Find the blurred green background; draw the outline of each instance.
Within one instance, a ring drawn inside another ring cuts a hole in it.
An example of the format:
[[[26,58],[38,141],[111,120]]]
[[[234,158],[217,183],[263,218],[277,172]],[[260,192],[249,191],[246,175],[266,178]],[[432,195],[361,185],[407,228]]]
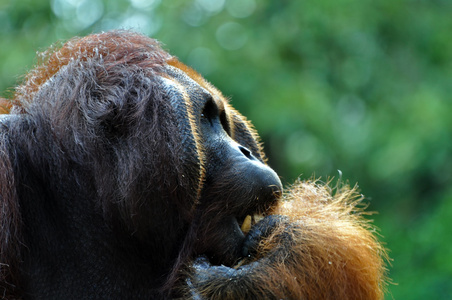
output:
[[[292,183],[297,177],[308,178],[314,174],[323,178],[341,175],[352,183],[358,182],[362,192],[368,197],[371,209],[379,212],[374,218],[393,260],[389,275],[396,284],[389,287],[386,299],[452,299],[452,172],[451,108],[452,103],[452,1],[448,0],[278,0],[147,0],[58,0],[48,1],[26,0],[0,0],[0,89],[2,96],[9,97],[12,88],[34,64],[36,51],[45,49],[54,42],[89,33],[118,28],[133,29],[159,39],[170,52],[199,71],[230,98],[234,106],[253,121],[264,141],[270,164],[282,177],[284,183]]]

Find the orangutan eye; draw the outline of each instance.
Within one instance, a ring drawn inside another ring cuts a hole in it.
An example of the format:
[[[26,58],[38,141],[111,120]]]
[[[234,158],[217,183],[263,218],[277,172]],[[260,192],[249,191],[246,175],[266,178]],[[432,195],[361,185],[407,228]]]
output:
[[[201,114],[201,118],[205,118],[206,119],[212,124],[213,124],[213,120],[218,117],[218,108],[214,101],[210,98],[206,103],[203,109]]]

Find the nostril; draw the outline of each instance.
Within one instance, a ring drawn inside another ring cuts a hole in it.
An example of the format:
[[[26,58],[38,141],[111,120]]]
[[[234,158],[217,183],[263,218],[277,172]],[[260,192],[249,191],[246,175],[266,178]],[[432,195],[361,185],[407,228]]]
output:
[[[239,146],[239,149],[245,156],[246,157],[249,159],[253,159],[254,158],[251,152],[246,148],[242,146]]]

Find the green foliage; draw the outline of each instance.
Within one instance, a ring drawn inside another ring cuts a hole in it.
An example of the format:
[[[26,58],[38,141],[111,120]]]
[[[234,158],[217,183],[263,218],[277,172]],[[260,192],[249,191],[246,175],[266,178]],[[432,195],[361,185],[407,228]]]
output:
[[[299,176],[336,176],[339,169],[352,182],[358,181],[362,190],[371,200],[371,209],[380,211],[376,219],[394,259],[390,275],[398,285],[391,286],[389,297],[408,299],[449,299],[452,295],[452,249],[448,244],[452,210],[452,193],[450,186],[452,175],[451,102],[452,86],[452,2],[445,0],[426,1],[420,0],[334,0],[301,1],[239,0],[150,1],[142,0],[81,0],[23,1],[5,0],[0,5],[0,90],[3,96],[9,96],[8,91],[32,65],[36,50],[42,50],[56,41],[92,32],[117,28],[132,28],[157,38],[175,55],[199,71],[229,97],[233,105],[252,120],[263,138],[272,165],[289,184]]]

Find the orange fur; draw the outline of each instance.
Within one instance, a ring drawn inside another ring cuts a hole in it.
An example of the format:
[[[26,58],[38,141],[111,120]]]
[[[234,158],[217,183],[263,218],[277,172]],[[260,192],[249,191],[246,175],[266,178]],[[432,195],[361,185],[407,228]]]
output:
[[[282,254],[277,261],[273,262],[273,268],[268,268],[265,274],[261,274],[266,285],[272,286],[269,290],[275,291],[275,296],[284,298],[297,299],[382,299],[384,294],[387,281],[385,264],[388,258],[385,248],[378,241],[375,228],[362,215],[367,214],[362,206],[362,195],[358,194],[355,188],[347,186],[332,188],[317,181],[304,181],[296,184],[285,194],[285,198],[275,210],[275,214],[284,215],[290,218],[290,225],[282,226],[267,239],[261,242],[258,252],[262,258],[279,247],[287,237],[283,237],[283,233],[290,232],[291,243],[296,244],[287,255]]]
[[[11,108],[11,102],[9,100],[2,98],[0,98],[0,114],[8,114]]]
[[[142,38],[142,36],[136,33],[121,31],[114,32],[106,32],[95,34],[80,38],[73,38],[66,42],[63,46],[57,45],[53,45],[47,50],[38,54],[38,63],[33,70],[26,74],[24,83],[16,88],[14,99],[22,101],[33,101],[33,97],[40,87],[56,74],[63,66],[74,60],[85,61],[94,57],[100,57],[112,65],[124,63],[135,64],[151,69],[155,66],[156,61],[164,60],[168,60],[172,57],[160,48],[158,42],[154,41],[150,44],[146,44],[150,41]],[[142,55],[147,55],[147,60],[143,59]]]

